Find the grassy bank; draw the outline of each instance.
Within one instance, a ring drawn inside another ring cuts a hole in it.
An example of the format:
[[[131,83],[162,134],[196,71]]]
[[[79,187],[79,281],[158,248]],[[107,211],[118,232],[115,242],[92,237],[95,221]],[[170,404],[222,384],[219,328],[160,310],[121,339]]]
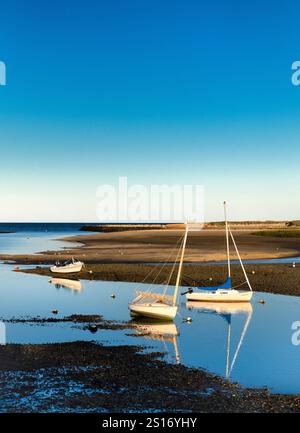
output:
[[[300,229],[296,229],[290,230],[291,229],[286,229],[284,230],[275,230],[263,231],[259,231],[252,233],[253,235],[265,237],[270,237],[289,238],[296,238],[300,237]]]

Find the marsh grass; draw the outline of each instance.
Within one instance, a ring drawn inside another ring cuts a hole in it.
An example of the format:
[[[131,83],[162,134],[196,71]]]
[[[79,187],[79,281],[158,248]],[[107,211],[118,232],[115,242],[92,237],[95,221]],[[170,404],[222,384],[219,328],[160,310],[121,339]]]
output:
[[[253,232],[252,234],[254,235],[268,237],[300,237],[300,228],[298,229],[291,229],[275,230],[261,231]]]

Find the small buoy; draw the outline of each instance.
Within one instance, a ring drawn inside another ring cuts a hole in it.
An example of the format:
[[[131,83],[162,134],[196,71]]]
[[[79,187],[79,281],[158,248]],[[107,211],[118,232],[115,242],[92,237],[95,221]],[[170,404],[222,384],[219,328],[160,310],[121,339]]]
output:
[[[191,323],[192,322],[192,318],[191,317],[188,317],[184,318],[184,321],[188,323]]]
[[[14,269],[14,271],[18,271],[19,270],[19,266],[15,266]]]
[[[209,281],[212,281],[214,279],[211,277],[210,276]]]
[[[296,263],[294,261],[292,265],[293,267],[294,269],[296,267]]]
[[[89,274],[92,274],[94,272],[91,270],[89,270]]]
[[[264,299],[260,299],[259,302],[261,304],[265,304],[265,300]]]
[[[88,328],[89,331],[93,333],[97,332],[97,326],[95,325],[89,325]]]
[[[253,269],[252,272],[253,276],[255,273],[255,271]]]
[[[111,294],[111,298],[116,298],[116,295],[115,294]]]
[[[58,315],[58,310],[52,310],[52,313],[56,315],[57,313]]]

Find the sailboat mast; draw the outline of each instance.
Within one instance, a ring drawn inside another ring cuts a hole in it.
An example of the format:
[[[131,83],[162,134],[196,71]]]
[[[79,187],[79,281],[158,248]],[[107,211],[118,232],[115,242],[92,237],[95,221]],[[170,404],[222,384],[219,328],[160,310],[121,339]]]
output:
[[[175,306],[177,302],[178,293],[180,281],[181,279],[182,267],[184,256],[186,243],[187,239],[188,231],[188,225],[186,222],[186,226],[184,238],[182,246],[182,250],[180,260],[178,272],[177,276],[175,289],[173,297],[172,305]]]
[[[229,248],[229,242],[228,227],[227,216],[226,201],[224,201],[224,217],[225,221],[226,239],[227,257],[228,274],[228,278],[230,278],[230,265]]]

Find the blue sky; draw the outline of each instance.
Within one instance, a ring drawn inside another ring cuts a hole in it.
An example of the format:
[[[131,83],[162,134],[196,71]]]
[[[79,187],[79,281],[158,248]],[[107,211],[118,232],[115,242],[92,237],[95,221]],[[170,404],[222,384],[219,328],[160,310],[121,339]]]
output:
[[[113,0],[57,1],[45,2],[13,0],[1,6],[0,23],[0,59],[7,64],[7,86],[0,86],[0,191],[1,221],[96,221],[96,187],[104,183],[116,183],[119,176],[128,176],[129,183],[203,184],[206,192],[206,219],[222,219],[221,201],[228,199],[231,219],[300,219],[298,199],[300,191],[300,88],[291,85],[291,63],[300,59],[300,42],[297,30],[300,6],[296,1],[277,2],[241,1]]]

